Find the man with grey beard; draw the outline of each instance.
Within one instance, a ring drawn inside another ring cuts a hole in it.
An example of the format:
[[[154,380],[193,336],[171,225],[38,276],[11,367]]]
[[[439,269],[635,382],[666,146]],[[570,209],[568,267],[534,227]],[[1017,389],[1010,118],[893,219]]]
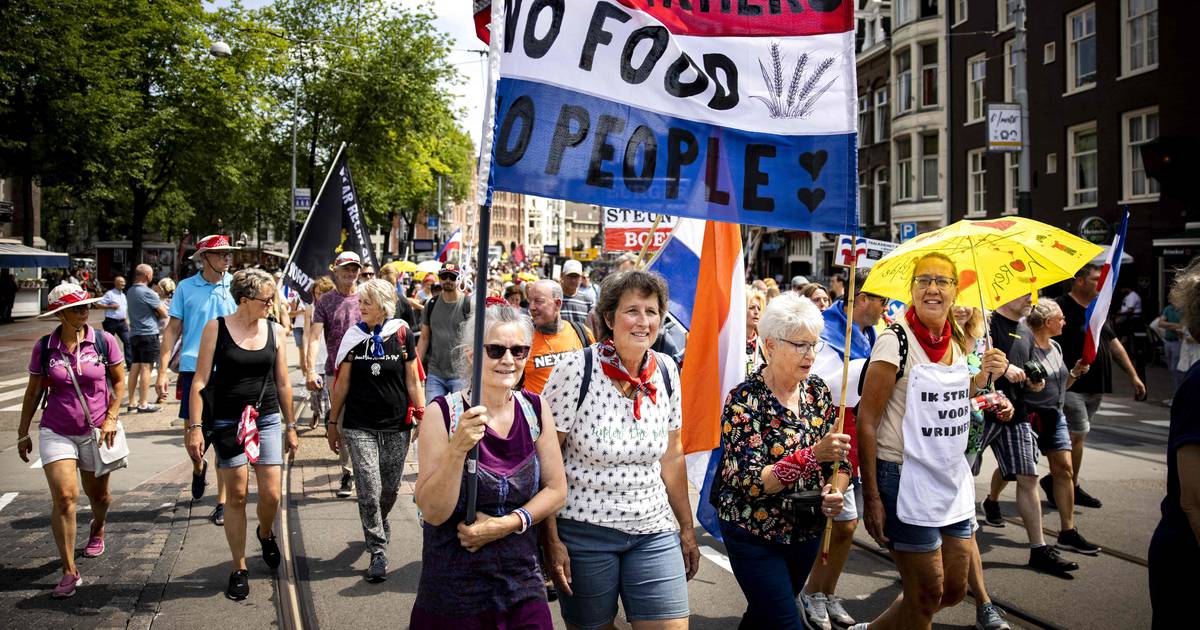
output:
[[[592,333],[582,324],[565,320],[560,316],[563,297],[562,287],[554,280],[542,279],[527,286],[527,296],[530,315],[535,326],[530,355],[524,374],[524,389],[540,394],[555,365],[567,353],[577,351],[595,342]]]

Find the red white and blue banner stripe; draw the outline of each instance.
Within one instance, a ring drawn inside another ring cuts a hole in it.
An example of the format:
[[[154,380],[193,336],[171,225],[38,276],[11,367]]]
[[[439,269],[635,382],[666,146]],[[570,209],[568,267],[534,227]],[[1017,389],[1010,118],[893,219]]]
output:
[[[674,2],[647,0],[508,0],[491,4],[490,36],[492,77],[480,174],[480,202],[485,204],[492,189],[703,219],[841,233],[856,233],[856,94],[852,3],[839,0],[815,0]]]
[[[1120,227],[1115,235],[1112,247],[1108,249],[1107,257],[1101,269],[1101,274],[1098,284],[1098,295],[1088,306],[1085,319],[1086,325],[1082,358],[1084,363],[1090,365],[1097,356],[1101,332],[1108,315],[1117,282],[1126,239],[1129,216],[1127,209]]]

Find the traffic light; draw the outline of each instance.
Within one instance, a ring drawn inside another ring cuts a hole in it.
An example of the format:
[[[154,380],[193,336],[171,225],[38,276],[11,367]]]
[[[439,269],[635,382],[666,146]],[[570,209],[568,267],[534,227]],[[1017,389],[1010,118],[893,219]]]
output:
[[[1174,136],[1157,138],[1140,146],[1140,153],[1146,175],[1156,180],[1159,184],[1160,190],[1168,194],[1179,195],[1190,189],[1185,182],[1193,168],[1195,143],[1187,139]]]

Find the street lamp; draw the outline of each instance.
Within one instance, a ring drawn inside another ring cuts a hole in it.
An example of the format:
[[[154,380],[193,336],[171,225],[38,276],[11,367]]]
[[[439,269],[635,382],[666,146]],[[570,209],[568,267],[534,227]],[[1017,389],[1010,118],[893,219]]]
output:
[[[209,51],[210,55],[216,58],[227,58],[231,56],[231,48],[225,41],[215,41],[210,47]]]

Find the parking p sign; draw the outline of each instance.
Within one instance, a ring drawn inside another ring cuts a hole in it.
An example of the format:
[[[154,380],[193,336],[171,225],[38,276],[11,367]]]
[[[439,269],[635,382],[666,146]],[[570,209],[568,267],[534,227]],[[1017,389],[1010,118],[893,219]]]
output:
[[[917,222],[905,222],[899,224],[900,232],[900,241],[905,242],[913,238],[917,235]]]

